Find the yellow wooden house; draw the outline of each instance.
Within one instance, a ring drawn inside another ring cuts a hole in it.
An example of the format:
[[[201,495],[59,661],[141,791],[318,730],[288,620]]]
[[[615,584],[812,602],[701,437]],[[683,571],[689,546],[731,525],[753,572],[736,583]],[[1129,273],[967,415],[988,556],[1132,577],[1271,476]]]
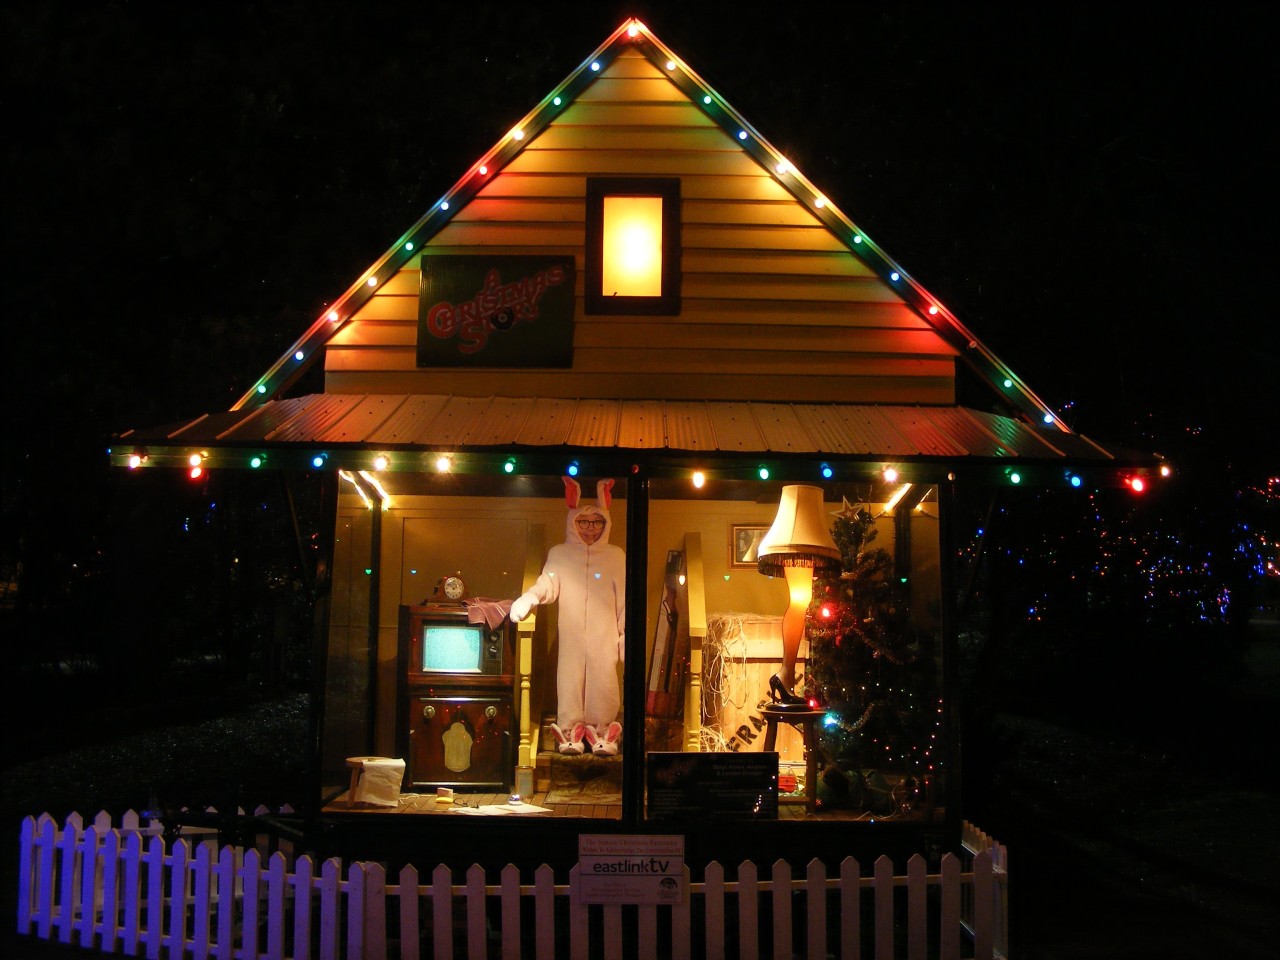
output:
[[[724,98],[641,22],[628,20],[526,114],[327,308],[231,410],[117,437],[110,457],[120,467],[320,471],[328,481],[333,532],[315,667],[319,674],[315,793],[303,805],[333,849],[429,850],[438,855],[550,858],[554,842],[584,831],[682,832],[713,857],[749,837],[753,850],[823,853],[856,845],[947,846],[959,828],[948,514],[958,485],[1144,483],[1160,473],[1160,461],[1075,434],[1029,386]],[[801,694],[811,652],[803,635],[789,691],[807,701],[788,712],[770,682],[784,664],[789,585],[755,553],[793,489],[804,488],[823,527],[863,511],[890,553],[910,628],[928,642],[915,667],[923,690],[934,690],[930,749],[877,762],[875,804],[827,794],[821,780],[840,764],[821,750],[823,724],[857,724],[864,705],[810,702]],[[554,734],[562,612],[551,602],[517,624],[501,614],[537,581],[549,550],[564,538],[567,476],[577,477],[585,500],[612,479],[612,543],[626,551],[625,620],[617,753],[563,753]],[[313,364],[324,364],[324,393],[294,395],[295,383]],[[988,404],[957,404],[959,377],[987,384]]]

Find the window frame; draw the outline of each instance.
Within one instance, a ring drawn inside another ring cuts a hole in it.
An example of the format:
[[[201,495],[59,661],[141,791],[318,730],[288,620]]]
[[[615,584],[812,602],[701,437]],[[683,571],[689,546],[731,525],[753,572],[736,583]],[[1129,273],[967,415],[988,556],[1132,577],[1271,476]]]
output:
[[[588,315],[679,315],[681,303],[681,247],[680,178],[612,178],[588,178],[586,185],[586,230],[584,284],[584,312]],[[604,201],[606,197],[659,197],[662,201],[662,247],[661,292],[658,296],[606,296],[601,289],[604,257],[603,242]]]

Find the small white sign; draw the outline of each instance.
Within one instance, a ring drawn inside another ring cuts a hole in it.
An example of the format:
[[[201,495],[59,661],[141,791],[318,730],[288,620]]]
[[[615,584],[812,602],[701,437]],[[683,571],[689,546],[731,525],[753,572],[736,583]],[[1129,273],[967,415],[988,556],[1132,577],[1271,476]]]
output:
[[[668,835],[579,835],[578,892],[579,902],[589,904],[676,904],[684,901],[684,836]]]

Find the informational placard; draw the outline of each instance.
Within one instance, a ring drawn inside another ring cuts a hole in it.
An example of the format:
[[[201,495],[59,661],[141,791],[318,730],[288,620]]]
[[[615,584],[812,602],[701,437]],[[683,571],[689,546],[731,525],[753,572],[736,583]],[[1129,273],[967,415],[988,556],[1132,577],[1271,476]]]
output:
[[[652,819],[744,819],[755,820],[776,819],[778,812],[778,752],[730,753],[649,752],[647,756],[647,815]]]
[[[684,835],[579,835],[578,885],[577,892],[581,902],[589,904],[640,904],[668,905],[684,902]]]

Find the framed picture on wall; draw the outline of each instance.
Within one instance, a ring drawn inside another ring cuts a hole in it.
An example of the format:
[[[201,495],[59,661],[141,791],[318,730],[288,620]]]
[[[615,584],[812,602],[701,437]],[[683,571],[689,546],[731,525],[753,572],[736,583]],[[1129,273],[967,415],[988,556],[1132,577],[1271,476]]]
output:
[[[730,524],[730,566],[755,568],[757,564],[757,552],[761,541],[769,529],[769,525],[747,524]]]

